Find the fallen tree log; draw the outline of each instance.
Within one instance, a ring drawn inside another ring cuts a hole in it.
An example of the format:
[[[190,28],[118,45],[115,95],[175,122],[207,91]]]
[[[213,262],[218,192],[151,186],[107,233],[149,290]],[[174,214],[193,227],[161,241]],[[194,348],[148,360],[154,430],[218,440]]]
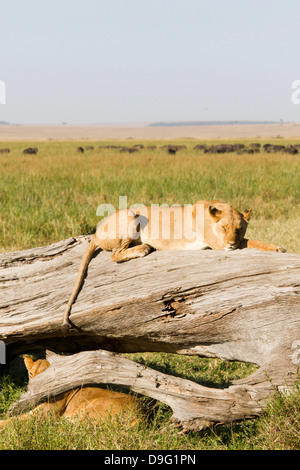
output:
[[[225,390],[221,390],[205,387],[187,380],[167,375],[129,360],[118,354],[99,350],[79,353],[71,356],[53,356],[50,367],[43,373],[30,380],[28,390],[10,410],[11,414],[25,411],[28,407],[46,400],[50,397],[58,395],[64,391],[70,389],[70,382],[74,388],[89,384],[115,384],[130,387],[131,391],[154,398],[169,405],[173,411],[172,420],[186,431],[200,430],[215,423],[227,423],[235,420],[252,416],[261,411],[261,395],[254,386],[232,386]]]
[[[72,329],[65,339],[61,332],[63,313],[74,284],[80,260],[88,242],[84,237],[80,239],[69,239],[50,246],[1,255],[1,272],[0,339],[7,344],[7,358],[36,349],[50,349],[58,352],[73,353],[84,352],[68,357],[64,356],[54,371],[59,374],[57,381],[52,367],[35,380],[38,386],[29,390],[30,402],[36,403],[49,395],[54,395],[72,387],[98,382],[122,385],[167,403],[174,409],[174,419],[188,429],[200,429],[208,424],[232,421],[257,414],[263,410],[266,398],[276,389],[288,389],[295,384],[300,358],[300,255],[264,252],[253,250],[185,252],[153,252],[145,258],[132,260],[123,264],[112,264],[109,253],[96,253],[90,264],[86,279],[71,312]],[[223,390],[209,388],[147,369],[147,377],[142,366],[132,363],[121,356],[97,350],[120,352],[156,351],[189,354],[255,363],[260,366],[257,372]]]

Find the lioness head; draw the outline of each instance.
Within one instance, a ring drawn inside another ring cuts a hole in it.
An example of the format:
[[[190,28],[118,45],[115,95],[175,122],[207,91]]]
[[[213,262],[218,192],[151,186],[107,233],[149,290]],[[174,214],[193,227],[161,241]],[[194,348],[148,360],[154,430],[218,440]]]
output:
[[[212,201],[208,207],[209,214],[213,221],[212,230],[221,242],[224,250],[233,250],[237,248],[244,237],[251,215],[252,210],[247,210],[242,213],[239,212],[227,204],[218,202]]]
[[[43,372],[49,367],[50,363],[45,359],[39,359],[35,361],[28,357],[25,357],[24,360],[26,368],[27,368],[29,379]]]

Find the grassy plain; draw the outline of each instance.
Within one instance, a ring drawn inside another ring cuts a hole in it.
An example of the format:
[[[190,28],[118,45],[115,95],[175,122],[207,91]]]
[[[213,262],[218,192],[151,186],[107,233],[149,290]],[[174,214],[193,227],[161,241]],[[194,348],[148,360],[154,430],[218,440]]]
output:
[[[300,155],[274,154],[261,153],[252,155],[222,154],[203,154],[192,149],[198,143],[212,144],[216,142],[188,139],[139,141],[130,139],[114,141],[84,141],[2,142],[0,148],[11,148],[10,154],[0,154],[0,203],[1,207],[0,252],[11,251],[49,244],[68,237],[92,232],[99,221],[96,211],[99,205],[105,203],[118,208],[120,196],[127,196],[128,204],[189,204],[201,199],[218,199],[229,203],[239,210],[253,208],[253,216],[247,232],[247,236],[282,246],[290,252],[300,253]],[[0,449],[181,449],[270,449],[299,448],[299,389],[286,402],[277,397],[270,405],[266,417],[185,436],[169,426],[170,409],[163,406],[149,406],[151,418],[129,433],[126,419],[116,427],[103,424],[96,427],[88,423],[72,425],[64,420],[59,422],[50,419],[44,424],[34,420],[26,426],[16,424],[9,430],[0,432]],[[256,366],[221,361],[161,354],[138,354],[131,357],[163,372],[176,374],[209,386],[228,386],[232,381],[251,373]],[[0,411],[2,415],[25,387],[26,382],[2,376],[0,383]],[[121,153],[118,149],[98,149],[100,145],[120,145],[131,146],[142,143],[146,148],[134,154]],[[187,146],[186,150],[178,151],[176,155],[169,155],[158,147],[169,143]],[[38,155],[24,155],[21,150],[30,146],[38,147]],[[239,139],[238,142],[279,143],[278,139],[252,140]],[[78,146],[93,145],[94,149],[83,154],[76,152]],[[148,150],[147,145],[157,145],[157,150]],[[290,139],[286,144],[300,143]]]
[[[142,150],[134,154],[121,153],[116,149],[98,149],[99,145],[111,144],[132,146],[140,142],[135,141],[101,142],[25,142],[3,143],[1,147],[11,147],[11,154],[0,154],[1,182],[0,192],[1,216],[0,251],[12,251],[50,243],[72,236],[93,231],[100,219],[96,215],[97,206],[104,203],[119,207],[119,196],[127,196],[128,206],[135,203],[150,204],[189,204],[201,199],[218,199],[229,203],[239,210],[253,208],[253,216],[248,229],[248,236],[283,246],[290,252],[300,252],[300,203],[300,155],[272,154],[263,153],[251,155],[223,154],[214,155],[198,153],[192,148],[200,141],[190,140],[176,140],[176,144],[184,144],[188,148],[170,156],[163,150]],[[39,148],[38,155],[22,155],[22,149],[31,145]],[[95,150],[79,154],[76,150],[78,145],[93,145]],[[162,146],[166,141],[149,141],[142,144]]]

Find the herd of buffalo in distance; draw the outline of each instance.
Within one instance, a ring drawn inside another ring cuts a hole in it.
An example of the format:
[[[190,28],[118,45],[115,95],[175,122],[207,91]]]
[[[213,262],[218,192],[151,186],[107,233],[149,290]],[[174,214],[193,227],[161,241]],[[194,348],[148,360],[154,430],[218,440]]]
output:
[[[268,153],[279,153],[298,154],[300,149],[300,144],[283,146],[285,145],[264,144],[263,146],[259,143],[252,143],[247,147],[243,144],[239,143],[235,144],[226,144],[211,145],[199,144],[192,149],[198,152],[218,154],[231,153],[235,152],[238,154],[252,154],[259,153],[261,150]],[[98,149],[115,149],[121,152],[134,153],[142,149],[155,150],[158,148],[163,150],[170,154],[176,154],[178,151],[187,149],[185,145],[166,145],[159,147],[152,145],[146,146],[139,144],[131,147],[112,145],[99,146]],[[38,150],[36,147],[30,147],[23,150],[23,154],[37,154]],[[77,152],[83,153],[86,151],[91,151],[95,149],[93,146],[88,146],[84,147],[77,147]],[[0,148],[0,153],[10,153],[10,148]]]

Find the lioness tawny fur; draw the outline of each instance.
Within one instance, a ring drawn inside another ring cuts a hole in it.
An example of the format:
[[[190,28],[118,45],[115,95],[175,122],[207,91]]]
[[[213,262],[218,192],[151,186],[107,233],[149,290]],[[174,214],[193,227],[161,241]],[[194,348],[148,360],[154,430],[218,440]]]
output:
[[[185,207],[144,207],[132,209],[123,209],[115,212],[99,225],[83,256],[78,273],[74,288],[67,305],[63,322],[63,333],[67,335],[70,325],[69,319],[71,308],[79,292],[86,270],[95,250],[99,248],[112,253],[111,259],[116,262],[123,262],[135,258],[147,256],[152,250],[201,250],[205,249],[226,250],[233,250],[239,248],[255,248],[259,250],[285,252],[283,248],[269,244],[244,238],[252,210],[247,210],[241,213],[228,204],[217,201],[198,201],[187,213]]]
[[[86,419],[87,418],[95,422],[101,419],[110,419],[115,420],[118,415],[129,412],[130,422],[131,427],[137,424],[140,412],[138,399],[134,396],[119,392],[97,387],[83,387],[73,389],[65,392],[36,407],[28,413],[18,416],[18,420],[25,421],[34,415],[45,418],[49,412],[58,417]],[[25,365],[28,371],[29,381],[37,375],[42,373],[50,366],[51,357],[56,355],[49,351],[47,354],[47,359],[39,359],[35,361],[29,357],[24,358]],[[5,427],[15,419],[13,418],[0,421],[0,429]]]

